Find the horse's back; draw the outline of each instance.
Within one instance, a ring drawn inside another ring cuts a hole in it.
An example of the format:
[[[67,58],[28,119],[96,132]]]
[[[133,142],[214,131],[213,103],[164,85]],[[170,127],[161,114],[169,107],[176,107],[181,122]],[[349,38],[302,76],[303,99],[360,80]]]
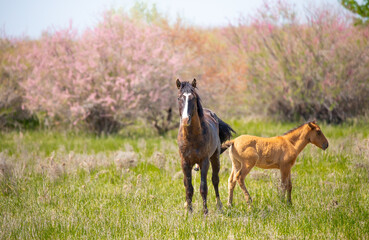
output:
[[[232,136],[232,132],[235,133],[235,132],[231,127],[230,125],[229,125],[221,119],[212,111],[208,109],[204,109],[204,115],[208,118],[210,123],[215,126],[216,130],[217,133],[220,140],[220,143],[224,143],[225,141],[230,139]]]
[[[218,118],[214,112],[209,109],[205,108],[203,109],[204,111],[204,116],[206,119],[208,124],[215,125],[213,126],[218,126],[219,122],[218,123]]]
[[[221,143],[219,137],[219,124],[218,119],[214,112],[210,111],[212,110],[206,109],[204,107],[204,118],[207,130],[207,133],[205,137],[209,139],[208,140],[207,143],[211,153],[210,158],[216,150],[221,148],[220,147]]]
[[[215,113],[208,109],[204,108],[204,118],[206,126],[208,130],[208,134],[215,140],[217,140],[219,137],[219,124],[217,116],[216,117]],[[215,144],[218,145],[218,143]],[[219,143],[220,145],[220,140]]]

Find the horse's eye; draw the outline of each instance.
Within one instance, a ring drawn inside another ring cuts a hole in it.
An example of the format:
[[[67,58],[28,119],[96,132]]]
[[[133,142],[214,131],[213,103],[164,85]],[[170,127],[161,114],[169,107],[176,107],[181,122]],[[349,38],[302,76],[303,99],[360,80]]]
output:
[[[317,131],[317,135],[321,135],[321,131]]]

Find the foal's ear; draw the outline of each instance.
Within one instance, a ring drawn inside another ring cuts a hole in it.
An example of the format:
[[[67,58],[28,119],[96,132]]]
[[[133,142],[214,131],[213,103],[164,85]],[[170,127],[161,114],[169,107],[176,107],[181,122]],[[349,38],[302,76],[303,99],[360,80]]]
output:
[[[196,88],[196,79],[194,78],[191,85],[195,88]]]
[[[181,85],[181,83],[179,79],[177,79],[176,82],[177,88],[180,89]]]
[[[311,129],[315,129],[317,127],[315,126],[316,122],[315,119],[314,121],[308,123],[308,124]]]

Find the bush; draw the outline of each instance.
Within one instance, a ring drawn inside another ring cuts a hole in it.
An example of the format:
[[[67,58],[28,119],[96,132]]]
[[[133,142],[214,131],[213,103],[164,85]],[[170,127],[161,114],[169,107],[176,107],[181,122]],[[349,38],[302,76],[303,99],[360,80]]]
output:
[[[238,25],[219,28],[199,28],[183,24],[179,21],[172,25],[153,8],[149,10],[145,4],[136,4],[130,15],[121,12],[107,11],[95,27],[78,34],[72,26],[58,31],[46,33],[39,40],[31,41],[25,39],[16,43],[5,41],[5,50],[1,50],[1,68],[0,125],[16,123],[18,112],[35,114],[44,126],[82,127],[98,134],[116,132],[139,119],[143,119],[161,134],[178,126],[176,114],[176,90],[174,80],[179,77],[183,80],[198,78],[199,91],[205,106],[209,107],[224,117],[234,117],[252,115],[276,116],[283,120],[298,121],[313,118],[333,123],[339,123],[349,118],[369,114],[369,30],[366,26],[354,27],[351,15],[335,11],[331,7],[309,8],[303,19],[298,19],[295,10],[285,3],[278,2],[274,5],[265,5],[256,17],[247,20],[241,19]]]
[[[273,116],[277,115],[284,120],[297,120],[301,117],[305,119],[315,118],[334,123],[340,123],[349,117],[361,115],[368,111],[369,103],[369,65],[369,28],[355,28],[351,20],[351,16],[328,8],[311,8],[306,14],[304,20],[298,19],[294,10],[289,6],[280,2],[274,6],[266,5],[257,17],[251,20],[251,24],[243,20],[238,26],[234,28],[233,45],[243,53],[247,53],[246,59],[248,66],[248,71],[244,79],[248,82],[249,104],[256,109],[264,109],[267,114]]]
[[[22,64],[19,58],[12,62],[10,56],[17,54],[22,48],[21,44],[13,40],[3,37],[5,38],[0,38],[0,129],[11,128],[32,128],[38,125],[38,121],[28,110],[23,107],[23,98],[24,92],[19,85],[20,82],[26,71],[24,70],[23,74],[14,70],[17,65],[21,68]]]
[[[152,121],[165,116],[165,110],[173,107],[175,96],[173,80],[182,65],[181,60],[182,53],[173,48],[168,35],[159,26],[137,19],[130,18],[124,14],[111,11],[105,14],[103,20],[95,28],[86,31],[79,37],[72,27],[53,33],[46,34],[35,44],[30,52],[26,57],[34,67],[23,85],[25,92],[26,106],[40,117],[50,119],[55,123],[87,126],[89,130],[99,133],[109,133],[116,132],[122,127],[132,122],[138,117],[151,116],[147,119]]]

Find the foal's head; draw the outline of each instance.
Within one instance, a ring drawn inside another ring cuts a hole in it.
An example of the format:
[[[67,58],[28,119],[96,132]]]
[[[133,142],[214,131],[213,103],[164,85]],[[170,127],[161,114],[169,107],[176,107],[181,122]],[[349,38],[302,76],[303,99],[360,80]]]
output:
[[[317,125],[315,120],[313,121],[308,123],[308,127],[310,128],[308,133],[307,136],[308,141],[312,143],[318,147],[324,150],[328,148],[328,141],[321,130],[319,126]]]
[[[195,90],[196,86],[196,79],[193,80],[191,84],[190,83],[186,81],[182,82],[178,79],[177,79],[176,83],[178,90],[178,99],[179,111],[181,119],[181,124],[186,125],[184,126],[189,126],[193,117],[197,113],[201,119],[202,115],[203,117],[203,109],[201,105],[200,98],[196,92]]]

